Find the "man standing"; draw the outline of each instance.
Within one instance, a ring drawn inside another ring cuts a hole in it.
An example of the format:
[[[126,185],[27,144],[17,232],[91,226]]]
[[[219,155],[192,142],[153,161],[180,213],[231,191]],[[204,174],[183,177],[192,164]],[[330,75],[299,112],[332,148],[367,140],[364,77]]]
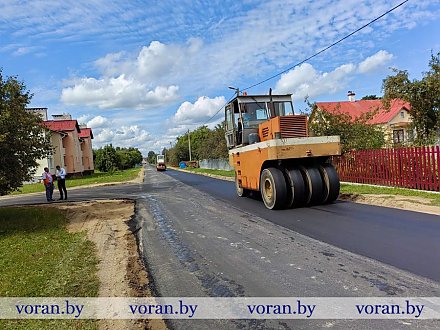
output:
[[[66,172],[64,168],[61,168],[58,164],[56,167],[56,174],[60,196],[59,200],[63,200],[63,191],[64,193],[64,200],[67,200],[67,192],[65,182]]]
[[[45,167],[42,176],[43,182],[45,186],[46,196],[47,202],[54,201],[54,199],[52,198],[53,194],[54,186],[53,182],[53,178],[47,167]]]

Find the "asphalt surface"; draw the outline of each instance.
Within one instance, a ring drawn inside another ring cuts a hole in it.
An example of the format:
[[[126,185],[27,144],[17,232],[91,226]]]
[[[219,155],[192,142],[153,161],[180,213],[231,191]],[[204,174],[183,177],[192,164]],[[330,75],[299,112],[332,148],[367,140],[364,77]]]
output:
[[[241,198],[236,195],[234,183],[185,172],[177,171],[167,171],[168,175],[186,184],[196,188],[224,201],[233,207],[265,219],[283,227],[341,248],[351,252],[365,256],[440,282],[440,216],[381,207],[338,201],[334,204],[314,207],[274,211],[266,209],[259,196],[252,198]]]
[[[370,297],[391,296],[412,297],[440,295],[439,270],[439,219],[435,216],[344,202],[319,207],[269,212],[258,199],[236,197],[233,183],[175,171],[158,172],[147,166],[144,184],[129,184],[73,190],[68,191],[70,201],[129,198],[136,200],[136,215],[139,243],[150,278],[152,289],[159,296],[193,297],[197,296],[276,297]],[[404,320],[170,320],[166,323],[174,329],[315,329],[320,327],[339,329],[399,329],[404,328],[439,329],[439,321]],[[44,202],[44,192],[37,195],[0,199],[0,205],[29,204]]]
[[[146,181],[149,187],[137,202],[137,216],[141,249],[156,292],[160,296],[200,296],[273,297],[286,296],[293,297],[316,296],[339,297],[343,296],[362,297],[397,296],[438,296],[440,292],[439,283],[384,264],[298,233],[295,225],[292,230],[275,222],[283,213],[290,221],[301,220],[306,216],[325,217],[324,221],[331,221],[329,214],[349,212],[349,203],[341,203],[324,207],[335,211],[323,212],[322,208],[294,210],[279,212],[266,211],[259,200],[241,199],[229,194],[231,183],[174,171],[159,173],[149,169],[146,175]],[[318,328],[353,329],[398,329],[410,327],[437,329],[440,325],[437,321],[398,320],[394,321],[372,320],[260,320],[171,320],[167,323],[175,329],[237,329],[314,329]],[[266,219],[257,214],[269,214]],[[294,211],[301,212],[302,216],[296,216]],[[355,212],[361,212],[353,205]],[[380,213],[381,207],[374,211]]]

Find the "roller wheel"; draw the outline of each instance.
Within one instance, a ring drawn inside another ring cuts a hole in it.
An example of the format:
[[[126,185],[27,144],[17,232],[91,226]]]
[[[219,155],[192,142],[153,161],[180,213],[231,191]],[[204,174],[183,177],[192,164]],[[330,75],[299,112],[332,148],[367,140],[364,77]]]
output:
[[[286,206],[287,198],[287,186],[286,181],[283,174],[281,170],[272,167],[263,170],[261,174],[260,181],[260,190],[263,201],[265,205],[268,209],[278,209],[282,208]]]
[[[249,190],[239,186],[237,175],[235,175],[235,183],[237,195],[240,197],[245,197],[249,195]]]
[[[296,168],[290,168],[285,171],[286,176],[288,183],[290,186],[290,193],[288,190],[288,196],[287,207],[300,207],[305,205],[307,196],[306,186],[302,175],[300,170]],[[289,185],[288,188],[289,190]]]
[[[306,190],[306,196],[307,194],[306,203],[308,205],[318,205],[322,203],[324,199],[324,185],[321,176],[320,172],[318,168],[312,167],[301,167],[301,172],[303,176],[305,182]]]
[[[324,164],[319,166],[319,168],[322,178],[324,185],[324,203],[332,203],[338,198],[340,189],[340,180],[335,168],[330,164]]]

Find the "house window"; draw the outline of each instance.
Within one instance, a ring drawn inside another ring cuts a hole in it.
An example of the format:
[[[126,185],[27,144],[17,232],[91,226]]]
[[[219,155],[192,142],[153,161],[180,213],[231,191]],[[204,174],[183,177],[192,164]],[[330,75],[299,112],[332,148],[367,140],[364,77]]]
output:
[[[393,130],[393,142],[396,144],[400,144],[404,142],[404,131],[403,129],[399,129],[397,130]]]
[[[401,111],[400,114],[401,118],[404,118],[405,116],[405,115],[404,111]]]

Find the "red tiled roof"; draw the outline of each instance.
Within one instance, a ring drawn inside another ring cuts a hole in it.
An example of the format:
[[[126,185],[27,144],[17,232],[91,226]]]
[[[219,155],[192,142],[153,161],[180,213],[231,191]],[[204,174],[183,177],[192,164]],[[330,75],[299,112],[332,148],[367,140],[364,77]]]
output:
[[[80,129],[78,124],[76,120],[51,120],[49,121],[43,121],[43,125],[47,127],[49,130],[56,131],[72,131],[77,130],[78,133],[80,133]]]
[[[379,111],[367,122],[370,124],[383,124],[387,123],[395,117],[403,108],[408,111],[410,111],[411,107],[409,103],[399,99],[391,100],[390,109],[385,109],[382,103],[382,100],[365,100],[353,101],[331,102],[317,102],[316,104],[319,109],[334,114],[346,114],[350,115],[352,119],[358,118],[363,114],[373,111]]]
[[[90,137],[91,139],[95,138],[93,136],[92,129],[90,128],[80,128],[81,132],[79,133],[79,137],[82,138]]]

